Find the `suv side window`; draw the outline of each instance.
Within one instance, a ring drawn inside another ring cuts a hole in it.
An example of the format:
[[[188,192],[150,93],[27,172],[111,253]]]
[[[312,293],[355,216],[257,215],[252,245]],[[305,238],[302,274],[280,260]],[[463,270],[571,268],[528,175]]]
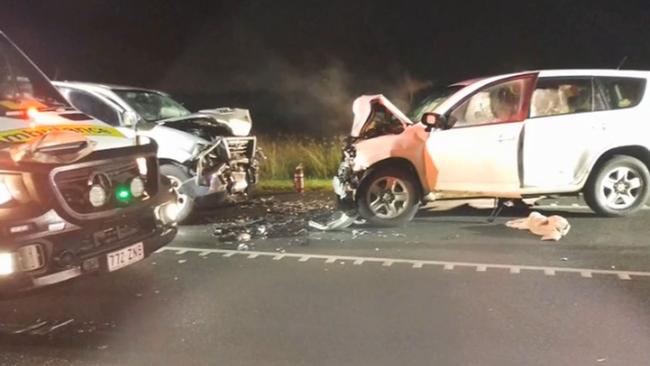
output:
[[[68,99],[73,106],[83,112],[101,121],[114,126],[120,126],[120,117],[118,112],[100,99],[88,93],[76,90],[70,90],[68,93]]]
[[[531,99],[530,116],[531,118],[587,112],[593,111],[594,99],[592,82],[592,78],[539,78]]]
[[[636,78],[614,77],[598,77],[596,80],[599,87],[600,94],[603,104],[601,110],[613,110],[633,107],[639,104],[644,94],[646,83],[645,79]]]
[[[521,78],[513,79],[485,87],[474,94],[454,109],[450,114],[450,121],[454,128],[482,125],[497,123],[515,122],[523,120],[527,111],[526,100],[532,84],[533,77],[526,76]]]

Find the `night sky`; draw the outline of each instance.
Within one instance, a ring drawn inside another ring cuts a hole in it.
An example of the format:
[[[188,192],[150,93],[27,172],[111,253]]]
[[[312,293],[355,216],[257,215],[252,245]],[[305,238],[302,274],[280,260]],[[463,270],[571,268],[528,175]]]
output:
[[[510,2],[488,1],[236,1],[65,1],[0,0],[0,26],[50,77],[65,80],[95,81],[158,88],[172,93],[192,108],[230,105],[251,108],[258,132],[272,131],[326,133],[343,130],[349,126],[352,99],[362,93],[384,93],[403,105],[408,103],[412,90],[427,84],[439,85],[480,76],[537,68],[615,68],[624,56],[628,57],[625,68],[650,69],[650,3],[646,1],[524,1]]]

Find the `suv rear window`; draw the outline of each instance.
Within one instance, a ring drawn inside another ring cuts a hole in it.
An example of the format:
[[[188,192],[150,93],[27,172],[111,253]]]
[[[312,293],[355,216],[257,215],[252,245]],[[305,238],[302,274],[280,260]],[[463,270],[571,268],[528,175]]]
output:
[[[597,77],[596,81],[600,91],[601,103],[597,103],[600,110],[613,110],[633,107],[639,104],[643,96],[646,84],[646,80],[637,78],[605,77]]]

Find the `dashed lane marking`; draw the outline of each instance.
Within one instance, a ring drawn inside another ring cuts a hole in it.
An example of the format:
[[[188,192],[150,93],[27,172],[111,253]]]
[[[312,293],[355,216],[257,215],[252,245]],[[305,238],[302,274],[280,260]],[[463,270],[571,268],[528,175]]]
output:
[[[587,206],[575,203],[567,205],[562,205],[555,203],[549,203],[551,204],[538,205],[534,205],[533,208],[542,210],[546,209],[555,210],[567,210],[578,209],[590,211],[592,210]],[[639,209],[642,210],[650,210],[650,206],[644,206]]]
[[[617,275],[619,279],[624,280],[631,280],[630,274],[626,273],[618,273]]]
[[[174,252],[175,254],[196,253],[200,256],[206,256],[212,253],[220,254],[227,258],[237,255],[241,255],[251,259],[261,257],[270,257],[275,261],[287,258],[297,258],[299,262],[306,262],[312,259],[320,259],[327,263],[334,263],[338,261],[351,261],[358,266],[367,262],[374,263],[379,263],[386,267],[390,267],[394,264],[410,264],[412,268],[419,269],[425,265],[436,266],[442,266],[444,270],[451,271],[458,267],[471,268],[478,272],[485,272],[491,269],[497,269],[508,270],[510,274],[520,274],[522,270],[542,272],[545,276],[554,276],[558,273],[572,273],[579,274],[581,278],[591,278],[595,275],[612,275],[621,280],[631,280],[636,277],[650,277],[650,272],[638,271],[627,271],[581,268],[540,266],[477,263],[414,259],[350,256],[296,253],[284,253],[253,251],[241,251],[221,249],[213,249],[182,247],[163,247],[155,253]]]

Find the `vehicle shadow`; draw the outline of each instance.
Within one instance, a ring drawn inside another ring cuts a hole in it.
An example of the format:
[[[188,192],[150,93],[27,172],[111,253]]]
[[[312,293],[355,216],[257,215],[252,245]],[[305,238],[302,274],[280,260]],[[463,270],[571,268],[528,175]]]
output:
[[[551,209],[547,207],[540,207],[532,206],[530,207],[506,207],[501,210],[496,219],[525,217],[534,211],[539,212],[546,216],[557,215],[569,218],[596,218],[601,217],[592,212],[583,212],[568,210],[563,210]],[[468,205],[464,205],[445,210],[429,210],[423,209],[418,212],[416,219],[425,218],[443,218],[447,219],[458,218],[462,220],[463,217],[483,217],[487,223],[489,217],[493,210],[490,208],[478,208]],[[451,220],[457,222],[457,220]]]

